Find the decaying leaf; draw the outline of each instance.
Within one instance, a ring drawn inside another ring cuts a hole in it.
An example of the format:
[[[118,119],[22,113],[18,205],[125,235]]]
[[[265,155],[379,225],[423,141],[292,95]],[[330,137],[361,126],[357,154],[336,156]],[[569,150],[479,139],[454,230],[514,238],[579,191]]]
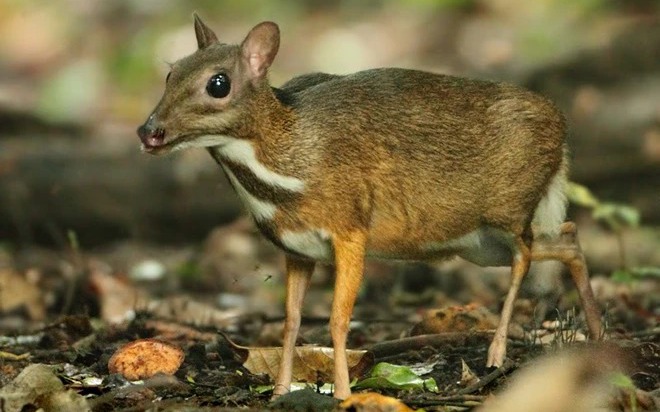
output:
[[[90,277],[90,284],[97,293],[101,307],[101,317],[111,323],[120,323],[133,318],[137,310],[148,313],[159,319],[168,319],[199,326],[209,326],[219,328],[223,328],[235,322],[236,317],[243,313],[239,310],[220,310],[209,305],[192,300],[186,296],[174,296],[162,299],[152,299],[148,293],[132,284],[128,279],[106,273],[101,270],[92,270]]]
[[[25,276],[18,273],[12,270],[0,270],[0,313],[11,311],[21,307],[26,310],[31,319],[36,320],[42,320],[45,316],[45,307],[42,292],[31,278],[30,273],[26,273]]]
[[[334,353],[332,348],[313,346],[295,347],[292,377],[294,381],[310,382],[314,383],[320,381],[328,382],[333,380],[334,364]],[[227,336],[223,335],[230,345],[239,360],[247,370],[254,374],[267,374],[271,379],[275,379],[277,375],[282,356],[282,347],[246,347],[234,344]],[[358,377],[373,364],[374,359],[373,354],[365,350],[347,350],[349,373],[351,379]]]
[[[351,395],[338,406],[344,411],[367,412],[375,411],[384,412],[414,412],[409,407],[397,399],[379,394],[375,393],[362,393]]]
[[[499,322],[499,317],[491,312],[485,307],[474,303],[461,306],[453,306],[437,309],[431,309],[425,312],[422,320],[413,327],[410,333],[413,336],[429,334],[436,334],[448,332],[477,331],[483,331],[494,330],[497,326]],[[519,325],[511,324],[509,331],[509,336],[516,337],[522,337],[523,331]]]
[[[468,386],[473,385],[479,382],[479,378],[471,369],[465,362],[462,358],[461,360],[462,370],[460,384],[463,386]]]
[[[427,358],[422,362],[412,364],[408,366],[411,371],[418,375],[423,375],[431,373],[435,367],[439,364],[447,364],[447,362],[442,356],[438,354],[434,354]]]
[[[28,410],[67,411],[86,411],[90,410],[84,397],[71,390],[67,390],[54,372],[54,367],[41,364],[33,364],[28,366],[12,381],[0,389],[0,410],[10,412]]]
[[[101,318],[106,321],[112,323],[120,323],[133,318],[136,310],[144,308],[149,300],[148,294],[132,285],[129,280],[119,277],[113,276],[103,270],[93,267],[89,276],[90,287],[97,293],[100,306]]]
[[[110,359],[108,363],[108,368],[111,373],[119,373],[127,379],[131,381],[145,379],[149,378],[159,373],[173,375],[179,368],[184,358],[184,353],[179,347],[163,342],[152,339],[144,339],[131,342],[123,346],[116,351]]]

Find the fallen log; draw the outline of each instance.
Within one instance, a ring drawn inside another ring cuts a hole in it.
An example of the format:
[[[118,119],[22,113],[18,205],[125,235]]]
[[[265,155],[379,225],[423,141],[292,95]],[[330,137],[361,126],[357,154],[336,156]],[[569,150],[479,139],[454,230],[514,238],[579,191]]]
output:
[[[19,246],[32,244],[66,246],[68,231],[74,231],[83,246],[92,246],[127,238],[178,243],[201,240],[214,227],[234,220],[241,212],[238,201],[222,173],[208,155],[202,150],[191,155],[177,155],[156,158],[140,153],[137,142],[124,135],[112,137],[105,136],[83,137],[55,135],[28,136],[24,135],[0,137],[0,242],[8,242]],[[119,145],[103,140],[112,138],[118,139]]]

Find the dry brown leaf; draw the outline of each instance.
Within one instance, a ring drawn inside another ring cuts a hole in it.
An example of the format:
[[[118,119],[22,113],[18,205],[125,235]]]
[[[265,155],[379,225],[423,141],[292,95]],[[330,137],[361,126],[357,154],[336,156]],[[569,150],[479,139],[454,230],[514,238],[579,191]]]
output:
[[[328,382],[333,380],[334,364],[334,353],[332,348],[313,346],[295,347],[292,377],[294,381],[315,383],[319,381]],[[254,374],[266,374],[272,379],[276,379],[282,356],[282,347],[246,347],[234,344],[227,336],[223,335],[230,344],[234,352],[247,370]],[[373,364],[374,359],[373,354],[365,350],[347,350],[349,373],[351,379],[359,376],[369,367]]]
[[[232,325],[243,312],[239,310],[220,310],[210,305],[194,301],[187,296],[174,296],[163,299],[152,299],[148,293],[136,287],[125,277],[112,275],[99,270],[92,270],[90,277],[90,284],[98,294],[101,307],[101,317],[105,320],[112,323],[119,323],[132,318],[137,310],[152,314],[155,318],[169,319],[198,326],[208,326],[222,328]]]
[[[465,362],[463,359],[461,359],[462,369],[460,384],[463,386],[468,386],[476,384],[480,381],[479,377],[477,376]]]
[[[172,375],[178,370],[184,359],[184,353],[179,347],[163,342],[152,339],[142,339],[128,343],[117,350],[110,359],[108,363],[108,368],[111,373],[120,373],[129,381],[145,379],[149,378],[159,373]]]
[[[45,316],[45,307],[42,292],[35,283],[30,281],[29,272],[24,276],[12,270],[0,270],[0,313],[7,312],[23,307],[27,312],[32,320],[42,320]]]
[[[349,410],[359,412],[414,412],[409,407],[397,399],[374,393],[362,393],[351,395],[338,406],[344,411]]]
[[[311,346],[295,347],[292,376],[295,381],[313,382],[322,381],[327,382],[333,380],[334,364],[334,352],[332,348]],[[258,374],[267,373],[273,380],[277,375],[282,356],[282,347],[254,347],[249,349],[249,355],[244,365],[251,373]],[[368,359],[368,352],[364,350],[347,350],[349,373],[351,379],[359,375],[371,363]]]
[[[426,311],[422,320],[411,329],[411,336],[430,334],[438,334],[446,332],[479,331],[485,331],[494,330],[497,326],[499,322],[499,317],[490,312],[486,307],[473,303],[461,306],[454,306],[438,309],[433,309]],[[511,324],[509,330],[509,335],[515,337],[522,337],[523,331],[519,325]]]
[[[10,382],[0,389],[0,410],[7,412],[30,410],[51,411],[91,411],[90,407],[85,398],[73,390],[67,390],[55,372],[56,367],[42,364],[31,364],[26,367]]]
[[[239,309],[225,310],[217,309],[211,305],[200,302],[196,302],[187,296],[174,296],[160,300],[150,300],[145,307],[144,310],[158,318],[167,319],[173,319],[179,322],[208,327],[225,328],[231,325],[235,324],[237,318],[244,313]]]
[[[134,286],[126,277],[114,276],[97,268],[92,268],[89,278],[90,285],[97,294],[100,304],[101,318],[106,321],[112,323],[120,323],[133,317],[136,310],[144,308],[149,300],[148,294]]]

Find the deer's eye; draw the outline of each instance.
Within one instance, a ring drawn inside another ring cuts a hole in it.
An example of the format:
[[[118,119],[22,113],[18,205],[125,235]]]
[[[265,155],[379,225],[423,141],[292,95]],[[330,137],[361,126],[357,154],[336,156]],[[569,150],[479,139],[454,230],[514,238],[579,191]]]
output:
[[[230,90],[230,80],[225,74],[219,73],[212,76],[207,83],[206,90],[209,95],[215,98],[221,98],[225,97],[229,94]]]
[[[171,70],[166,76],[166,83],[168,82],[171,76]]]

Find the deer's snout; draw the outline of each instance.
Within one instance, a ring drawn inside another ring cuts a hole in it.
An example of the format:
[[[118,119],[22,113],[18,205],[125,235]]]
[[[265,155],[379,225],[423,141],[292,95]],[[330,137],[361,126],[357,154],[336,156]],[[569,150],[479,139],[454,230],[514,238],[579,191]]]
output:
[[[157,148],[163,145],[165,140],[165,130],[157,126],[155,121],[153,115],[151,115],[144,124],[137,128],[137,133],[145,148],[148,149]]]

